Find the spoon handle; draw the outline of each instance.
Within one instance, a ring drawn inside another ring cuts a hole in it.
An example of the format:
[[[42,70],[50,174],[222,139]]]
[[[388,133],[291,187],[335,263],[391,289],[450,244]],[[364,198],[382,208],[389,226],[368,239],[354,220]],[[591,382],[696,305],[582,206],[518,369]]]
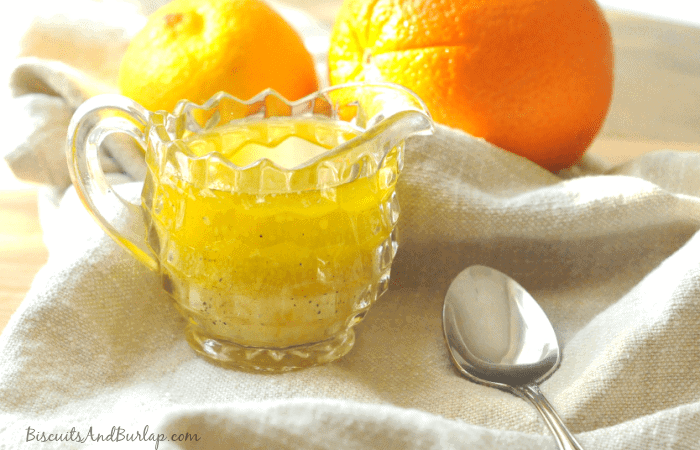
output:
[[[561,450],[582,450],[582,448],[571,433],[564,424],[552,406],[540,391],[537,385],[531,384],[513,388],[516,394],[530,401],[537,409],[554,435]]]

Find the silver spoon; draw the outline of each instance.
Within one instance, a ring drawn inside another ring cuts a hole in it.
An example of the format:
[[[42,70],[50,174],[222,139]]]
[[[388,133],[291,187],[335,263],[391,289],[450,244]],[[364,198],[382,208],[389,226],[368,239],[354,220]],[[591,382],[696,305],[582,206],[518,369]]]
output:
[[[452,362],[463,375],[474,382],[505,390],[530,401],[536,408],[556,438],[561,450],[583,450],[538,388],[538,384],[551,375],[559,365],[560,359],[559,345],[550,321],[533,297],[514,280],[500,272],[484,266],[471,266],[463,271],[454,279],[447,292],[443,308],[443,329]]]

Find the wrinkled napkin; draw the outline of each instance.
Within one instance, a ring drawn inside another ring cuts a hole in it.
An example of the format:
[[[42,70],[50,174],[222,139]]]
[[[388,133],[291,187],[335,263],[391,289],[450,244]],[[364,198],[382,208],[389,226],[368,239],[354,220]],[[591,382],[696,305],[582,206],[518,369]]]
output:
[[[452,369],[442,335],[441,309],[445,291],[458,272],[472,264],[489,265],[510,275],[532,293],[553,323],[563,349],[562,366],[540,387],[585,449],[700,449],[700,181],[700,154],[670,150],[651,153],[614,168],[589,156],[572,169],[554,175],[530,162],[462,132],[438,124],[434,136],[411,138],[407,144],[405,169],[399,180],[401,245],[393,267],[391,287],[358,327],[355,347],[345,358],[327,365],[281,375],[255,374],[220,368],[197,357],[184,340],[184,323],[159,285],[159,280],[102,232],[82,206],[68,180],[63,144],[68,121],[77,104],[99,92],[114,92],[116,63],[135,30],[143,23],[143,10],[130,3],[75,0],[61,4],[75,14],[40,17],[23,34],[23,58],[13,62],[10,79],[14,125],[8,128],[12,143],[2,151],[17,176],[43,184],[39,210],[50,257],[0,338],[0,448],[321,449],[556,449],[556,443],[532,406],[509,393],[469,382]],[[101,154],[104,169],[121,195],[136,202],[141,188],[142,162],[115,146]],[[280,5],[281,11],[303,35],[322,68],[327,29],[298,11]],[[39,43],[49,38],[73,44],[55,53]]]

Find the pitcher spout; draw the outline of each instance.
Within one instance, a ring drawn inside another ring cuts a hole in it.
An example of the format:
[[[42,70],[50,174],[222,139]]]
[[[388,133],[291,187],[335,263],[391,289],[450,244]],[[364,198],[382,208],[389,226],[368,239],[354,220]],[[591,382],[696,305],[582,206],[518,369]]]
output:
[[[429,135],[435,130],[431,115],[426,105],[418,95],[406,87],[393,83],[354,83],[338,85],[329,89],[327,95],[334,100],[334,108],[338,113],[341,120],[353,121],[356,125],[366,130],[368,134],[387,133],[395,133],[397,137],[405,138],[416,135]],[[358,109],[349,114],[355,117],[342,117],[349,113],[345,110],[354,108]]]

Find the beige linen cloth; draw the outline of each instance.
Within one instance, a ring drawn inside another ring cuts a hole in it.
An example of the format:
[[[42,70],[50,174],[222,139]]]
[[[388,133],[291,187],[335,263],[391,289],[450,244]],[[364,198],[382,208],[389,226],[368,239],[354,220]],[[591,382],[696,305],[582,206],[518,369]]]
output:
[[[40,209],[50,258],[0,338],[0,448],[289,449],[556,449],[555,442],[531,405],[513,395],[466,381],[452,368],[442,336],[441,307],[448,284],[459,271],[474,263],[492,266],[511,275],[534,295],[553,323],[563,348],[563,364],[541,387],[585,449],[700,449],[700,191],[700,154],[670,150],[646,155],[615,168],[589,158],[566,173],[552,174],[527,161],[460,132],[439,125],[434,136],[410,139],[399,184],[401,245],[393,270],[391,287],[359,325],[356,346],[342,361],[282,375],[253,374],[223,369],[198,358],[184,340],[183,322],[160,287],[158,279],[107,237],[83,209],[68,181],[63,150],[65,128],[75,106],[94,93],[114,90],[115,63],[143,17],[131,3],[99,2],[114,13],[98,15],[96,7],[77,9],[76,16],[42,16],[24,34],[24,54],[40,58],[17,60],[9,84],[13,93],[12,125],[5,130],[16,138],[4,156],[19,176],[45,184]],[[138,198],[142,163],[117,146],[105,150],[103,164],[124,197]],[[624,124],[606,132],[630,130],[642,137],[650,117],[671,117],[679,104],[673,102],[661,110],[639,112],[629,105],[614,106],[608,123]],[[296,10],[283,10],[322,62],[326,32]],[[645,72],[618,47],[618,99],[644,97],[644,92],[625,92],[625,68]],[[687,120],[696,120],[700,88],[692,80],[682,99],[696,103]],[[46,47],[46,41],[67,43],[60,52]],[[699,49],[700,37],[692,29],[686,37]],[[87,3],[75,0],[60,7]]]

